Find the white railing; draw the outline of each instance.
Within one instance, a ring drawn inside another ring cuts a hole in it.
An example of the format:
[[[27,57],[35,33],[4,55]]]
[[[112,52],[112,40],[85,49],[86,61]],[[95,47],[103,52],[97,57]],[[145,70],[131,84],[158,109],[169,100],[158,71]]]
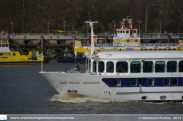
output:
[[[177,46],[179,44],[175,43],[146,43],[148,44],[142,43],[141,46],[156,46],[154,47],[159,46]]]

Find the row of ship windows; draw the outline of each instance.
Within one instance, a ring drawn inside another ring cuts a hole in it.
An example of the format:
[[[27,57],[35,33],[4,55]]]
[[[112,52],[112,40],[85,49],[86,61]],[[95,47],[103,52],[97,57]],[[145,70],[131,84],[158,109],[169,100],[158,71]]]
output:
[[[161,96],[160,97],[161,100],[166,100],[166,96],[163,95]],[[142,96],[141,99],[143,100],[147,100],[148,98],[148,96]],[[181,98],[183,101],[183,96]]]
[[[8,47],[8,44],[0,44],[0,47]]]
[[[183,72],[183,61],[181,61],[178,63],[175,61],[168,61],[167,63],[163,62],[165,61],[157,61],[155,62],[155,66],[154,66],[152,61],[144,61],[142,65],[143,65],[143,73],[153,73],[153,71],[156,72],[165,72],[166,69],[166,72]],[[126,62],[117,62],[116,65],[116,73],[128,73],[129,69],[128,68],[128,63]],[[130,64],[130,72],[133,73],[141,73],[141,62],[139,61],[132,61]],[[114,63],[112,61],[108,61],[106,64],[106,72],[109,73],[114,73]],[[98,64],[98,72],[104,72],[104,67],[105,65],[103,61],[99,61]],[[96,68],[97,64],[96,66],[96,61],[94,61],[93,64],[93,72],[96,72],[97,70]],[[166,64],[166,66],[164,65]]]
[[[163,81],[163,86],[178,86],[178,79],[176,78],[171,79],[169,78],[165,78]],[[125,86],[127,85],[123,85],[123,81],[120,79],[115,79],[114,81],[114,85],[112,86],[118,86],[116,87],[120,86],[118,87]],[[147,86],[155,86],[155,80],[153,79],[147,79]],[[138,80],[136,79],[131,79],[130,82],[130,86],[138,86]],[[144,81],[140,80],[139,82],[139,86],[141,84],[143,87],[144,85]]]
[[[129,33],[129,31],[116,31],[119,33]],[[133,31],[133,33],[136,33],[136,31]]]
[[[0,53],[0,56],[11,56],[11,53]],[[13,53],[13,56],[17,55],[15,54],[17,53]]]
[[[156,51],[160,50],[158,51],[167,50],[180,50],[182,49],[171,48],[167,48],[169,49],[165,48],[163,49],[141,49],[141,51]]]

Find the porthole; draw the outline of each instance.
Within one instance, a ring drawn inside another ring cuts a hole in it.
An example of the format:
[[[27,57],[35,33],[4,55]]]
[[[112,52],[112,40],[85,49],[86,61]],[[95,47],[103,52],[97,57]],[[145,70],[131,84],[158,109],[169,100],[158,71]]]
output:
[[[166,100],[166,96],[160,96],[161,101],[162,100]]]
[[[147,96],[142,96],[141,98],[142,100],[146,100],[147,98]]]

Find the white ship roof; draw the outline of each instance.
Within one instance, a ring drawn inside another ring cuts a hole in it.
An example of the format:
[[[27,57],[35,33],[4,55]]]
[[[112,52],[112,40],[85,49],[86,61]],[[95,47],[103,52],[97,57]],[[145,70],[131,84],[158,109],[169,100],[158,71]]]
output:
[[[182,58],[183,60],[183,51],[106,51],[104,52],[100,52],[97,54],[99,57],[100,58],[110,58],[112,59],[117,58],[130,59],[128,58],[137,59],[143,59],[148,58],[146,59],[151,58],[149,59],[158,58],[169,58],[167,59],[176,58]]]

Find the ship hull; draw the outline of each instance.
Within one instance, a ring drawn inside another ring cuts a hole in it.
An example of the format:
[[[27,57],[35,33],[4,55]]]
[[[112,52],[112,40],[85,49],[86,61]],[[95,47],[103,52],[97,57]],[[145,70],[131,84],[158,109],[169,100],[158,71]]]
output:
[[[69,73],[49,72],[40,72],[45,79],[52,85],[59,94],[70,93],[74,93],[103,98],[114,99],[122,101],[182,101],[183,99],[183,85],[175,86],[156,86],[152,87],[142,86],[138,83],[138,85],[134,87],[127,86],[125,87],[113,87],[109,84],[105,82],[105,79],[127,79],[138,78],[136,79],[145,78],[151,78],[154,76],[152,75],[147,75],[147,77],[141,77],[137,75],[129,75],[123,76],[115,75],[111,76],[101,75],[92,75],[88,73]],[[182,81],[183,77],[177,77],[179,76],[175,74],[170,77],[177,78],[181,81]],[[155,77],[159,79],[164,77],[160,74]]]

